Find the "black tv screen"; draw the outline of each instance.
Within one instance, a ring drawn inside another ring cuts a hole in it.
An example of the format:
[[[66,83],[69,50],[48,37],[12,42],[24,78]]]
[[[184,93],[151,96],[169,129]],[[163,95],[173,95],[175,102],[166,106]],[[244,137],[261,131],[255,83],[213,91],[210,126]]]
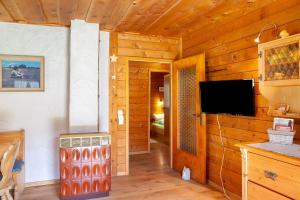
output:
[[[200,94],[201,112],[209,113],[214,114],[220,114],[222,113],[227,114],[238,115],[251,116],[255,116],[255,108],[254,85],[254,80],[230,80],[228,81],[206,81],[200,82]]]

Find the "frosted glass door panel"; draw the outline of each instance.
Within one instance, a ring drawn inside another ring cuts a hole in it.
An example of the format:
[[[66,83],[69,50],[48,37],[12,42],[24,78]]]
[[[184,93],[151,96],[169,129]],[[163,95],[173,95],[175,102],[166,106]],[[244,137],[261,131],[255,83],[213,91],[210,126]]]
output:
[[[180,149],[186,151],[191,154],[196,155],[197,151],[196,135],[197,131],[196,120],[196,94],[197,86],[196,67],[194,66],[192,67],[179,69],[179,79],[178,86],[179,90],[178,101],[178,113],[179,119],[178,117],[179,129],[179,145]]]

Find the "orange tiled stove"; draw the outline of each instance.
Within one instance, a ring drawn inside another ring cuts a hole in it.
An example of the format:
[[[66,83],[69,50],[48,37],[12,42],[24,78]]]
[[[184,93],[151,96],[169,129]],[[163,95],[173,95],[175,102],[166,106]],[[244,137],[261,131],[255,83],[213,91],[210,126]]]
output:
[[[109,134],[99,133],[89,133],[85,134],[62,134],[60,137],[60,200],[70,200],[77,199],[75,200],[94,198],[108,196],[111,188],[111,158],[110,154],[111,148],[111,138]]]

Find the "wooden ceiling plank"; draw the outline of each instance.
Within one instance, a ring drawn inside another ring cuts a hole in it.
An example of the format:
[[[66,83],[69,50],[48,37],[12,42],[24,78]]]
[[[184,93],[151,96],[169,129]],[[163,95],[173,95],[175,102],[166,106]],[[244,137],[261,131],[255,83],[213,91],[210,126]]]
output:
[[[75,14],[75,18],[78,19],[86,20],[87,15],[90,10],[92,4],[92,0],[79,0],[78,3],[78,4]]]
[[[105,12],[108,12],[107,8],[110,1],[108,0],[94,0],[91,5],[90,10],[87,15],[86,20],[87,22],[98,23],[102,26],[103,16]]]
[[[168,24],[164,29],[164,34],[167,35],[181,35],[180,33],[185,31],[188,27],[189,29],[191,23],[195,21],[199,22],[200,21],[200,17],[208,13],[213,9],[217,7],[221,7],[222,6],[228,2],[227,0],[221,0],[217,1],[211,0],[205,0],[207,1],[202,1],[197,4],[197,5],[182,11],[184,12],[181,13],[186,13],[182,16],[178,15],[178,18],[174,21],[173,19],[173,22]]]
[[[215,7],[226,2],[223,0],[218,1],[210,0],[195,0],[191,1],[184,1],[176,7],[173,9],[166,15],[146,30],[148,34],[154,34],[171,35],[175,35],[180,31],[185,24],[189,23],[203,14],[208,12]],[[176,34],[170,34],[170,32],[175,32]]]
[[[148,11],[146,8],[150,7],[153,3],[151,0],[141,3],[142,0],[137,0],[136,3],[137,4],[133,6],[129,13],[125,16],[124,17],[116,27],[115,29],[117,29],[114,31],[118,31],[122,32],[122,30],[126,30],[130,29],[134,27],[138,24],[137,21],[142,15],[141,13],[144,12]]]
[[[223,35],[228,32],[232,32],[233,31],[257,22],[258,21],[263,20],[285,9],[287,9],[297,5],[300,2],[297,0],[290,0],[290,4],[284,4],[282,3],[286,0],[279,0],[271,4],[265,5],[262,7],[249,13],[246,13],[242,16],[236,16],[237,19],[228,21],[227,20],[223,20],[217,26],[209,25],[202,28],[205,32],[197,30],[194,32],[192,32],[188,35],[184,36],[187,42],[185,42],[184,47],[186,49],[196,45],[194,44],[200,44],[208,41],[215,37],[222,35]],[[190,39],[193,38],[193,42],[189,42],[188,40]],[[219,27],[222,26],[222,29],[218,29],[217,27]],[[196,37],[200,35],[201,33],[201,37]]]
[[[40,4],[39,0],[15,0],[16,3],[19,9],[24,17],[26,22],[28,23],[37,24],[42,24],[46,22],[46,20],[41,7]]]
[[[58,24],[59,22],[58,7],[59,3],[58,0],[40,0],[41,2],[42,7],[46,18],[47,19],[47,23],[54,24]]]
[[[6,9],[10,16],[12,17],[14,21],[19,22],[24,22],[25,20],[24,16],[23,16],[18,7],[15,1],[13,0],[1,0],[1,1],[3,5]]]
[[[185,55],[191,55],[197,52],[205,50],[207,51],[206,56],[209,58],[215,57],[223,54],[235,51],[239,49],[248,48],[252,46],[258,45],[254,43],[253,38],[255,38],[257,34],[257,30],[261,28],[266,24],[271,21],[275,22],[279,26],[279,30],[282,30],[286,28],[286,22],[291,21],[295,21],[289,29],[290,34],[294,34],[298,32],[297,27],[299,27],[299,14],[300,4],[297,5],[282,11],[275,14],[267,17],[250,25],[237,29],[233,32],[225,33],[217,37],[215,37],[208,41],[204,43],[188,48],[183,47],[185,50]],[[265,41],[263,37],[269,36],[269,38],[274,38],[273,34],[272,36],[273,29],[271,28],[264,32],[264,34],[260,40]],[[213,45],[208,47],[209,43]],[[218,42],[213,43],[213,40]]]
[[[15,20],[13,18],[8,11],[2,3],[0,0],[0,20],[3,21],[10,22]]]
[[[70,26],[72,18],[73,19],[75,19],[75,15],[78,5],[78,0],[60,0],[59,3],[59,23],[63,25]]]
[[[99,21],[102,26],[103,29],[108,30],[113,30],[114,28],[114,23],[118,23],[116,21],[116,19],[121,19],[124,13],[125,12],[126,12],[130,5],[128,4],[132,4],[132,0],[116,0],[112,1],[109,1],[107,5],[106,6],[105,10],[101,17]]]
[[[118,21],[114,24],[113,31],[116,31],[117,27],[123,22],[130,12],[134,9],[135,6],[132,1],[128,6],[127,11],[126,9],[123,15],[122,15]]]
[[[115,1],[107,0],[95,0],[89,15],[88,14],[87,21],[90,22],[95,23],[99,23],[101,28],[101,29],[108,30],[114,30],[116,26],[119,22],[126,14],[130,8],[132,4],[132,0],[113,0]]]
[[[128,14],[133,7],[133,1],[131,0],[119,0],[123,3],[115,7],[114,8],[110,18],[109,24],[111,24],[111,30],[115,30],[116,28],[120,23]]]
[[[143,30],[148,31],[150,29],[156,24],[163,18],[166,16],[177,7],[181,5],[182,3],[183,2],[185,1],[181,0],[177,0],[172,6],[163,13],[162,14],[161,16],[157,18],[157,19],[148,26],[144,28],[146,29]]]
[[[71,19],[83,19],[88,22],[99,23],[102,30],[112,30],[120,32],[131,32],[140,33],[144,35],[158,35],[178,37],[183,36],[188,41],[187,39],[197,40],[198,44],[212,37],[206,33],[216,29],[213,33],[219,34],[223,32],[217,28],[225,26],[227,31],[231,31],[242,22],[239,18],[248,14],[254,12],[267,5],[280,5],[285,6],[285,0],[256,0],[252,1],[240,0],[136,0],[136,5],[133,5],[133,0],[0,0],[0,21],[13,21],[26,23],[41,24],[62,25],[69,26]],[[260,20],[266,13],[262,10],[260,15],[255,15],[255,20]],[[195,42],[191,43],[187,42],[184,47],[189,49],[189,45],[193,45]],[[245,23],[252,23],[252,19],[247,17]],[[290,1],[297,2],[297,0],[288,0]],[[227,25],[233,22],[233,25]],[[201,37],[197,36],[201,33]]]
[[[116,28],[117,31],[124,31],[129,30],[132,32],[142,32],[146,26],[150,24],[158,18],[170,8],[174,3],[178,1],[179,0],[163,0],[165,1],[150,0],[146,1],[142,0],[137,0],[135,5],[132,8],[128,14],[120,23]]]
[[[237,19],[238,19],[242,16],[246,15],[251,12],[258,10],[262,7],[268,5],[274,1],[272,0],[257,0],[251,3],[247,3],[246,1],[241,1],[239,2],[239,6],[236,6],[237,1],[233,0],[228,0],[225,4],[212,10],[208,13],[192,23],[185,27],[184,28],[184,32],[182,32],[182,36],[184,37],[188,35],[192,32],[193,32],[215,28],[220,27],[224,24],[233,22],[231,21]]]

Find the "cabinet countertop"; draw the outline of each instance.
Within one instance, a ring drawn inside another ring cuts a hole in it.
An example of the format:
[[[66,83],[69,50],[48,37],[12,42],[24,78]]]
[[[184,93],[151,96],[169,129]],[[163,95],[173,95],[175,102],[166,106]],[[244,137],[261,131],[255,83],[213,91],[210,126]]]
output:
[[[247,149],[250,152],[263,155],[264,156],[272,158],[279,160],[283,160],[292,164],[300,166],[300,145],[296,144],[288,145],[277,144],[267,142],[263,143],[238,144],[235,146],[237,146],[243,149]]]

